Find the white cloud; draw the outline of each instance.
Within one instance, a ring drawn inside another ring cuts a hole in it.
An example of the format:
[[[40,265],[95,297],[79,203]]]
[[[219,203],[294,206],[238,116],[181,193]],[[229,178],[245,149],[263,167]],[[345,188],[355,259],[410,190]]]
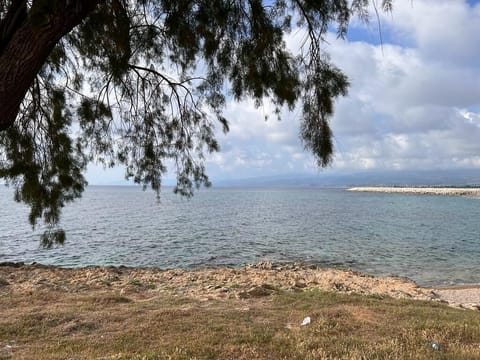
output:
[[[325,45],[335,63],[348,75],[351,83],[349,95],[337,102],[335,115],[331,122],[335,140],[335,161],[332,168],[326,171],[361,169],[425,169],[469,167],[480,167],[480,24],[480,5],[472,6],[462,0],[417,0],[411,1],[397,0],[392,14],[381,15],[384,42],[382,46],[363,41],[343,41],[332,34]],[[230,120],[230,132],[225,136],[219,131],[221,153],[209,155],[206,169],[213,179],[246,177],[290,173],[318,173],[312,156],[304,150],[298,136],[301,111],[284,112],[280,123],[272,115],[267,122],[264,116],[273,114],[273,106],[268,103],[257,109],[250,100],[237,103],[230,101],[224,115]],[[363,26],[363,39],[378,43],[376,28],[373,23],[367,26],[354,21],[353,33]],[[294,32],[285,38],[290,49],[298,49],[305,38],[301,32]]]
[[[382,21],[401,37],[410,37],[415,43],[417,48],[425,59],[434,62],[440,61],[446,64],[465,67],[479,67],[477,60],[480,49],[480,39],[476,34],[480,33],[480,4],[470,5],[465,0],[416,0],[412,2],[406,1],[396,1],[394,10],[391,15],[382,16]]]
[[[382,16],[382,23],[388,32],[386,39],[396,36],[396,46],[384,42],[383,47],[361,42],[340,41],[331,36],[329,48],[333,60],[348,74],[352,84],[347,98],[339,100],[332,125],[337,142],[336,166],[340,168],[361,168],[396,169],[478,167],[478,156],[480,152],[480,114],[472,109],[478,108],[480,97],[480,40],[476,35],[480,32],[480,5],[471,8],[463,1],[416,0],[412,6],[407,2],[396,2],[393,14]],[[398,46],[402,39],[411,46]]]

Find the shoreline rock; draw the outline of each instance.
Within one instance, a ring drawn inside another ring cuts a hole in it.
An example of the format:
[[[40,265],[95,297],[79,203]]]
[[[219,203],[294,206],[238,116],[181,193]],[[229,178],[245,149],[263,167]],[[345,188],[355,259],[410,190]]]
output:
[[[480,287],[440,288],[421,288],[412,280],[403,277],[387,276],[374,276],[354,271],[320,267],[304,264],[274,264],[267,262],[246,265],[241,268],[207,268],[190,270],[178,269],[140,268],[101,266],[78,268],[65,268],[35,264],[0,264],[0,277],[5,285],[0,287],[0,293],[6,292],[30,294],[35,291],[53,291],[73,293],[83,293],[91,291],[108,291],[122,295],[131,294],[145,298],[162,294],[170,294],[195,298],[202,300],[227,298],[242,299],[269,296],[279,290],[294,291],[306,291],[314,289],[352,294],[383,296],[404,299],[412,299],[445,302],[452,306],[480,310]]]

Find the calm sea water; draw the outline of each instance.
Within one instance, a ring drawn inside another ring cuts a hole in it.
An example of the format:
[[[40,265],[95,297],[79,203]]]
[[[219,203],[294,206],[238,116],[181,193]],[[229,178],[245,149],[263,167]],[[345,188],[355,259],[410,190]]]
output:
[[[153,193],[133,187],[89,187],[81,199],[64,210],[62,224],[67,233],[67,243],[63,246],[46,249],[39,246],[39,229],[33,232],[27,221],[28,209],[13,202],[11,190],[1,187],[0,192],[0,262],[13,261],[35,262],[65,266],[112,265],[172,267],[233,266],[262,261],[284,262],[301,261],[327,266],[348,268],[376,275],[392,274],[410,277],[423,286],[468,283],[480,283],[480,199],[476,198],[363,193],[352,193],[336,189],[218,189],[202,190],[189,200],[173,195],[169,189],[163,190],[161,202],[157,203]]]

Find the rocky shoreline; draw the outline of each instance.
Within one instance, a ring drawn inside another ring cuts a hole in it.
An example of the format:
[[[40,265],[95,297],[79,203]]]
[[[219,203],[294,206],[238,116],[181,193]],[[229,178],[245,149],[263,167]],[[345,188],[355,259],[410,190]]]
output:
[[[200,300],[215,299],[266,297],[280,290],[295,291],[307,291],[313,289],[353,294],[373,295],[381,297],[386,296],[397,298],[439,301],[454,306],[480,311],[480,287],[441,288],[437,289],[420,287],[412,280],[401,277],[376,277],[349,270],[325,268],[303,264],[275,264],[264,262],[239,268],[209,268],[193,270],[176,269],[164,270],[156,268],[102,267],[64,268],[37,264],[7,263],[0,264],[0,293],[25,294],[41,291],[47,291],[73,293],[87,293],[93,291],[105,291],[120,295],[132,294],[139,298],[146,299],[165,294],[195,298]]]
[[[429,187],[355,187],[347,189],[347,191],[358,192],[367,192],[390,193],[417,194],[420,195],[439,195],[462,196],[471,196],[480,197],[480,188],[451,188]]]

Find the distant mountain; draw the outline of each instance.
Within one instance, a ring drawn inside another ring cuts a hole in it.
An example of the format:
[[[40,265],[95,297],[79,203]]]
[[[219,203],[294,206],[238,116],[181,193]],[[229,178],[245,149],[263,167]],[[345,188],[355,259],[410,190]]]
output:
[[[213,181],[213,187],[340,187],[338,188],[357,186],[480,186],[480,169],[458,169],[456,170],[387,171],[368,171],[344,173],[332,173],[322,172],[317,175],[291,174],[230,180],[221,180]]]

